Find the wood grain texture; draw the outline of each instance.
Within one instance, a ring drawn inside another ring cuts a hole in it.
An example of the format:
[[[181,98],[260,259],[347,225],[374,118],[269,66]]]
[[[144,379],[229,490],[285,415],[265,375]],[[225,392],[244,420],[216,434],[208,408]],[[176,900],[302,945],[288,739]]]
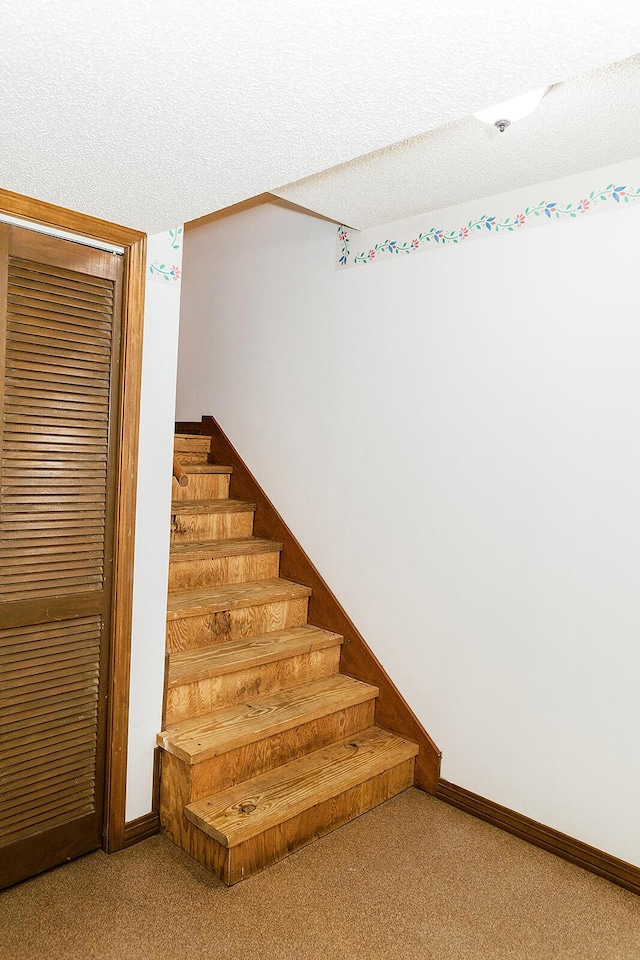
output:
[[[203,717],[224,707],[255,700],[336,674],[338,670],[340,654],[339,644],[327,648],[290,655],[283,659],[258,666],[254,665],[218,676],[212,675],[188,682],[176,683],[168,688],[166,701],[166,719],[168,724],[173,724],[185,719]]]
[[[243,584],[232,584],[217,586],[175,594],[168,598],[167,613],[167,620],[199,616],[210,613],[229,611],[279,601],[290,600],[309,596],[311,592],[307,586],[279,578]]]
[[[420,750],[415,766],[415,785],[432,794],[436,794],[440,769],[440,752],[340,604],[301,547],[218,424],[213,417],[203,417],[201,430],[211,439],[211,460],[233,466],[231,492],[234,497],[251,500],[256,503],[254,530],[256,535],[283,541],[284,547],[281,557],[281,576],[307,584],[313,589],[308,612],[311,622],[344,636],[346,641],[342,649],[341,672],[378,686],[380,693],[377,706],[376,723],[420,744]]]
[[[172,515],[179,515],[231,513],[238,513],[253,512],[255,509],[255,503],[236,499],[204,500],[198,500],[190,499],[185,502],[175,500],[172,504]]]
[[[253,510],[248,510],[241,512],[234,510],[222,512],[177,513],[172,515],[171,522],[171,535],[174,543],[249,537],[253,532]]]
[[[118,367],[111,340],[118,338],[120,297],[118,280],[121,264],[115,256],[101,253],[96,257],[84,247],[80,252],[71,244],[11,227],[5,280],[9,303],[19,300],[23,306],[51,304],[63,320],[74,314],[86,329],[85,342],[45,338],[36,329],[28,338],[16,330],[9,314],[5,339],[2,439],[3,479],[0,502],[0,544],[10,544],[26,556],[39,554],[39,567],[0,564],[0,602],[67,595],[103,588],[106,539],[103,535],[102,550],[82,559],[81,569],[71,548],[52,554],[39,550],[56,532],[61,540],[83,531],[105,529],[111,515],[107,510],[108,478],[106,470],[109,422],[114,420],[108,393],[112,362]],[[56,374],[58,393],[67,400],[50,401],[39,395],[38,377],[28,398],[14,381],[17,370]],[[102,308],[104,352],[97,356],[93,351],[95,313],[87,308],[86,277],[100,284]],[[65,451],[76,445],[82,446],[85,466],[93,469],[92,485],[77,484],[72,470],[68,469]],[[94,398],[96,403],[86,403],[85,382],[95,378],[105,381],[104,396]],[[54,443],[62,447],[58,469],[38,456],[42,448],[48,452]],[[18,442],[24,449],[22,460],[16,460],[12,455]],[[64,298],[57,291],[61,272],[66,285]],[[78,270],[61,269],[59,263],[74,263]],[[76,403],[82,406],[81,416],[74,415]],[[38,407],[22,402],[39,400]],[[91,275],[97,269],[105,276]],[[20,259],[20,252],[32,259]]]
[[[465,812],[535,845],[635,893],[640,896],[640,868],[538,822],[445,780],[439,780],[437,798]]]
[[[222,792],[213,797],[190,803],[186,810],[186,817],[207,834],[228,847],[233,847],[359,784],[367,781],[402,762],[413,759],[418,751],[417,745],[374,727],[353,737],[312,753],[277,769]]]
[[[113,614],[109,646],[109,674],[104,685],[104,696],[109,699],[108,740],[115,754],[107,762],[104,817],[107,846],[117,847],[124,830],[124,787],[126,771],[127,711],[129,688],[128,665],[130,632],[137,447],[136,429],[140,378],[133,373],[141,364],[141,340],[144,310],[143,295],[144,283],[145,239],[142,233],[0,189],[0,211],[125,247],[123,311],[123,337],[119,355],[120,367],[128,374],[120,379],[119,411],[120,433],[115,442],[118,465],[116,526],[123,537],[128,531],[128,548],[114,557]],[[93,332],[75,316],[66,318],[59,311],[51,319],[28,307],[16,306],[8,313],[8,321],[17,344],[34,344],[36,335],[47,350],[63,339],[74,344],[75,352],[101,357],[109,352],[101,322],[94,316]],[[0,886],[26,878],[37,868],[45,869],[66,857],[74,857],[95,843],[95,826],[90,815],[71,825],[64,824],[48,832],[46,851],[38,837],[24,839],[17,844],[12,864],[0,874]],[[10,377],[16,401],[14,411],[27,416],[26,408],[43,401],[57,404],[59,412],[74,410],[67,393],[59,390],[55,376],[43,377],[39,382],[29,375]],[[74,287],[76,297],[99,314],[112,297],[101,280],[94,278]],[[89,387],[75,410],[101,419],[103,388]],[[4,474],[3,483],[11,476],[21,482],[21,456],[26,444],[15,441],[4,446],[5,461],[16,466]],[[31,444],[30,459],[52,460],[50,449],[58,450],[71,466],[87,452],[55,444],[40,452]],[[59,287],[58,303],[65,302],[70,280],[64,270],[53,269],[49,284]],[[25,604],[12,603],[12,613],[3,625],[14,628],[29,622]],[[39,282],[29,267],[16,264],[16,287],[28,279],[33,291]],[[98,544],[100,534],[81,538],[71,535],[65,542],[70,545]],[[88,598],[78,603],[78,614],[97,613],[94,602]],[[47,486],[58,486],[70,479],[66,476],[56,483],[58,467],[48,470]],[[39,552],[43,556],[59,549],[59,540],[53,536]],[[45,611],[36,604],[33,616],[45,620]],[[41,699],[40,706],[44,712],[56,706]],[[55,619],[56,601],[47,602]],[[16,557],[16,552],[9,548],[3,558]],[[81,702],[70,698],[70,704]],[[23,716],[23,722],[34,720]]]
[[[210,676],[221,676],[251,667],[257,667],[306,652],[310,652],[342,644],[343,638],[338,635],[309,625],[288,630],[276,631],[256,637],[229,642],[209,648],[193,650],[170,655],[168,687]]]
[[[172,560],[169,569],[169,592],[198,590],[211,586],[251,582],[277,578],[279,570],[279,551],[202,559]]]
[[[178,454],[184,465],[185,472],[190,475],[199,475],[204,474],[208,475],[221,474],[226,474],[230,475],[233,471],[232,466],[213,463],[208,461],[191,463],[183,460],[183,454]]]
[[[119,410],[108,394],[118,390],[122,289],[122,260],[111,254],[10,226],[8,253],[3,269],[7,282],[2,431],[3,486],[0,501],[0,598],[2,717],[21,726],[21,738],[5,727],[0,735],[2,759],[0,829],[3,862],[24,855],[31,871],[50,867],[48,843],[66,834],[72,850],[79,849],[72,835],[76,826],[84,839],[84,853],[99,846],[102,838],[110,629],[115,511],[113,493],[117,479],[117,457],[108,456],[108,431],[117,434]],[[81,461],[93,483],[77,485],[73,469]],[[92,630],[75,630],[85,614],[96,614],[83,626]],[[69,712],[52,711],[52,705],[66,705]],[[18,863],[18,875],[25,876],[25,863]],[[74,328],[73,338],[65,339],[68,325]],[[67,640],[60,644],[61,628]]]
[[[216,643],[255,636],[272,631],[300,626],[307,622],[308,596],[291,599],[278,599],[235,609],[225,609],[218,612],[167,620],[167,648],[169,652],[209,646]]]
[[[104,846],[108,853],[118,850],[124,846],[130,672],[137,477],[138,442],[144,315],[144,300],[146,240],[143,236],[128,244],[125,256],[125,277],[122,344],[121,348],[122,366],[119,402],[120,410],[120,434],[116,441],[119,461],[117,492],[116,546],[114,565],[114,610],[112,634],[109,693],[108,734],[110,748],[107,759]]]
[[[253,838],[227,850],[228,855],[222,876],[226,885],[232,885],[262,870],[377,806],[411,786],[414,781],[414,759],[412,758],[382,772],[363,783],[355,785],[338,796],[330,798],[280,824],[274,826]]]
[[[23,628],[18,637],[12,629],[0,631],[0,715],[4,722],[0,732],[0,848],[43,833],[74,819],[95,813],[96,799],[96,756],[98,732],[98,695],[101,618],[84,618],[82,624],[64,623]],[[51,700],[66,706],[66,710],[51,712]]]
[[[161,801],[163,828],[177,844],[182,845],[187,822],[184,816],[184,809],[189,803],[218,793],[325,747],[360,733],[373,725],[375,705],[374,700],[368,700],[260,741],[256,741],[222,755],[193,765],[183,761],[169,753],[163,752]]]
[[[334,712],[265,738],[252,742],[222,755],[190,766],[191,774],[191,800],[200,799],[217,793],[324,747],[361,732],[374,724],[375,701],[370,699],[350,706],[344,706]]]
[[[178,451],[175,454],[176,459],[184,466],[192,466],[197,465],[204,466],[208,464],[208,453],[201,453],[196,451],[192,452]]]
[[[343,636],[305,623],[310,587],[277,577],[280,543],[252,536],[253,523],[244,537],[210,526],[218,517],[241,516],[253,501],[223,498],[197,499],[195,489],[184,488],[184,497],[172,505],[171,591],[168,598],[164,730],[157,739],[164,752],[160,813],[162,832],[229,882],[244,877],[412,784],[418,745],[373,727],[377,687],[337,673]],[[204,456],[204,444],[194,436],[175,439],[184,456]],[[292,630],[273,618],[297,604]],[[196,477],[212,478],[205,464],[195,464]],[[262,790],[259,802],[243,800],[246,791]],[[235,833],[232,839],[217,828],[223,823]],[[228,491],[208,486],[208,494]]]
[[[187,850],[187,822],[184,815],[184,811],[191,798],[191,769],[190,765],[167,753],[162,752],[162,763],[159,804],[159,816],[161,832],[176,844]]]
[[[381,731],[370,730],[341,743],[306,756],[219,795],[211,802],[204,800],[189,803],[181,823],[171,823],[175,840],[206,867],[219,873],[225,883],[232,884],[255,873],[377,805],[410,786],[414,778],[414,757],[417,747]],[[213,813],[225,799],[231,801],[231,810]],[[369,749],[375,738],[379,753]],[[179,798],[183,801],[188,791],[183,787]]]
[[[206,437],[199,435],[185,435],[183,434],[174,436],[174,453],[178,454],[185,453],[209,453],[209,443]]]
[[[158,735],[157,742],[164,750],[190,763],[197,763],[261,739],[269,737],[356,704],[375,699],[377,688],[340,675],[336,675],[256,700],[217,710],[215,714],[174,724]]]
[[[222,473],[193,473],[183,468],[190,465],[183,465],[174,457],[174,477],[172,487],[172,501],[202,500],[206,498],[219,499],[228,499],[229,493],[230,478],[228,474]],[[180,482],[176,478],[176,468],[180,473]]]
[[[48,203],[5,190],[0,190],[0,211],[18,217],[106,242],[111,242],[118,246],[129,247],[143,241],[145,235],[141,232]]]
[[[183,469],[181,463],[174,454],[173,461],[173,488],[174,494],[181,490],[181,488],[186,487],[189,482],[189,478]]]
[[[277,541],[253,537],[229,539],[218,541],[209,541],[193,542],[185,544],[171,544],[170,561],[177,561],[191,559],[206,559],[251,554],[268,553],[274,551],[280,552],[283,544]]]

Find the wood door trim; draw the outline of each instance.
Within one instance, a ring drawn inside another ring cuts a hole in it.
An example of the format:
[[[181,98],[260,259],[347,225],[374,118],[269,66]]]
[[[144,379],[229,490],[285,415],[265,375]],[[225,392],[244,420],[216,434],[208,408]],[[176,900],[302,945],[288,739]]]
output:
[[[59,229],[65,230],[98,240],[124,247],[125,251],[134,244],[145,239],[146,235],[142,232],[83,214],[49,203],[8,191],[0,189],[0,211],[11,216],[19,217]]]
[[[104,845],[107,852],[114,852],[124,847],[130,675],[134,553],[136,509],[138,447],[144,311],[146,237],[129,245],[126,252],[121,356],[122,360],[120,399],[121,412],[114,558],[112,642],[110,678],[110,706],[107,728],[108,747],[106,776]]]
[[[111,853],[123,848],[125,840],[125,814],[133,589],[134,536],[135,531],[138,445],[144,311],[146,235],[142,232],[8,191],[0,189],[0,212],[124,247],[124,269],[119,417],[120,428],[117,479],[112,623],[109,661],[107,739],[103,840],[104,849]]]

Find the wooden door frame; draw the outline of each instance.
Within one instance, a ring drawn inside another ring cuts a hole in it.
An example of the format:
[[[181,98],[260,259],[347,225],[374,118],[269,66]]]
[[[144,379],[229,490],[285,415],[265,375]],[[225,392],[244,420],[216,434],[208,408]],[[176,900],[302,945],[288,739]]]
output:
[[[38,200],[0,189],[0,212],[124,248],[124,272],[119,416],[120,432],[118,449],[112,614],[109,660],[107,742],[103,836],[103,848],[108,852],[115,852],[124,846],[133,586],[139,419],[140,401],[146,253],[146,237],[144,233]]]

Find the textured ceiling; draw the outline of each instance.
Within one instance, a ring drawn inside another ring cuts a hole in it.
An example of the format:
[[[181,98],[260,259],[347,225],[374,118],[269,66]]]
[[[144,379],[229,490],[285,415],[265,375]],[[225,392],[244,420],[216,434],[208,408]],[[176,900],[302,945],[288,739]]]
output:
[[[340,222],[360,229],[412,217],[416,215],[623,161],[640,157],[640,55],[553,86],[534,113],[511,126],[503,133],[471,116],[336,167],[274,192],[279,196]]]
[[[394,0],[370,0],[364,5],[335,0],[301,3],[297,0],[215,0],[111,0],[108,5],[89,0],[0,0],[0,186],[153,232],[202,215],[458,119],[483,106],[635,54],[640,50],[640,4],[635,0],[502,0],[443,0],[400,4]]]

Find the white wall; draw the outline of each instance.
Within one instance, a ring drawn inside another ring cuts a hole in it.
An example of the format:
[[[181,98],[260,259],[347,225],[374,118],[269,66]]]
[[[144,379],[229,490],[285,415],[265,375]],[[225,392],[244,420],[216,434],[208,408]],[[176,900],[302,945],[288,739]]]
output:
[[[139,447],[132,637],[126,819],[130,821],[148,813],[152,807],[153,757],[156,735],[161,728],[166,622],[166,605],[168,570],[176,370],[180,297],[180,271],[182,255],[182,227],[148,237]]]
[[[334,225],[276,205],[263,206],[186,231],[178,380],[178,419],[214,414],[441,749],[444,778],[640,866],[640,788],[638,682],[640,671],[640,309],[638,295],[640,206],[566,222],[336,272]],[[517,212],[527,199],[521,192],[492,199],[495,210]],[[483,207],[477,203],[446,214],[463,224]],[[588,178],[564,183],[566,197],[581,197]],[[409,222],[387,228],[410,237],[417,225]],[[529,193],[531,203],[554,194],[539,187]],[[589,175],[598,188],[609,183],[605,172]]]

